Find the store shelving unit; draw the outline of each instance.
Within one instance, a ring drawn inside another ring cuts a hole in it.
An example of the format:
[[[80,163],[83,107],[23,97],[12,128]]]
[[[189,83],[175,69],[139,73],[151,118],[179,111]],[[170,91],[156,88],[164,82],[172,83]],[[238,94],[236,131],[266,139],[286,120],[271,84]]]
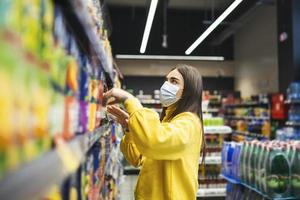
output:
[[[259,102],[244,102],[246,103],[232,104],[225,105],[225,107],[269,107],[269,103]]]
[[[240,120],[269,120],[270,118],[271,117],[263,116],[259,117],[253,116],[227,116],[225,117],[229,119]]]
[[[256,133],[254,133],[250,131],[239,131],[236,126],[237,121],[242,121],[248,124],[249,123],[257,122],[258,121],[269,122],[270,125],[271,123],[271,117],[270,113],[271,113],[270,109],[271,107],[270,103],[262,102],[243,102],[245,103],[233,104],[228,104],[223,106],[225,111],[224,116],[226,120],[228,125],[230,125],[233,129],[233,135],[232,139],[239,141],[245,139],[245,137],[250,138],[265,139],[269,139],[264,136],[264,135]],[[232,111],[232,110],[239,109],[257,109],[255,108],[263,109],[267,109],[268,111],[268,115],[265,114],[261,116],[250,116],[244,115],[246,116],[228,114],[233,112]],[[271,128],[270,131],[269,135],[271,135]]]
[[[197,192],[197,197],[201,198],[202,197],[226,197],[226,188],[207,188],[203,189],[199,189]]]
[[[6,173],[0,180],[0,199],[28,200],[37,199],[43,199],[54,186],[60,187],[61,185],[71,174],[76,173],[85,160],[88,153],[99,141],[101,137],[111,136],[112,126],[106,119],[102,119],[103,125],[91,132],[87,132],[74,136],[71,140],[57,142],[55,147],[48,151],[40,155],[36,159],[27,162],[13,170]],[[105,85],[112,89],[115,79],[113,69],[112,56],[104,48],[104,43],[94,30],[91,23],[91,18],[88,14],[87,10],[83,8],[83,0],[54,0],[54,4],[60,9],[67,27],[71,31],[72,37],[74,37],[79,48],[89,60],[91,69],[88,73],[95,76],[103,70],[105,77]],[[62,96],[65,94],[61,92]]]
[[[291,100],[287,100],[286,99],[285,104],[295,104],[300,105],[300,101]]]
[[[287,126],[300,127],[300,122],[287,121],[285,125]]]
[[[206,156],[204,165],[202,165],[202,157],[200,157],[199,164],[200,164],[199,169],[199,185],[200,183],[199,189],[197,195],[198,198],[204,197],[209,198],[224,198],[226,195],[226,188],[223,186],[226,185],[226,181],[220,176],[221,170],[220,166],[222,162],[221,157],[222,141],[232,133],[232,129],[227,126],[205,126],[204,129],[205,137],[207,141],[214,140],[213,144],[208,143],[206,151],[209,155]],[[216,144],[215,141],[219,141]]]
[[[260,134],[248,132],[249,131],[242,132],[244,131],[233,131],[233,133],[232,131],[233,135],[238,135],[252,138],[265,139],[269,139]]]
[[[74,35],[80,47],[85,53],[89,55],[90,62],[93,64],[94,73],[95,71],[97,74],[97,67],[101,66],[106,73],[107,81],[109,87],[112,87],[114,78],[113,73],[113,67],[112,58],[105,52],[104,45],[100,38],[96,34],[92,25],[90,17],[89,17],[86,9],[85,9],[80,5],[84,4],[79,0],[74,1],[70,0],[54,0],[55,4],[59,5],[63,12],[64,17],[68,26]]]
[[[209,157],[205,157],[205,164],[208,165],[218,165],[222,163],[221,158],[221,156],[207,156]],[[199,163],[200,165],[202,161],[202,157],[200,157]]]
[[[204,129],[204,133],[207,134],[228,134],[232,133],[232,131],[231,127],[227,126],[205,126]]]
[[[209,108],[206,110],[202,112],[215,113],[219,113],[220,111],[220,109],[216,108]]]
[[[35,199],[42,196],[44,194],[55,184],[59,184],[66,179],[69,175],[77,170],[89,149],[98,141],[100,137],[110,134],[111,126],[108,124],[97,129],[93,132],[77,136],[69,142],[58,145],[58,147],[48,152],[47,152],[31,162],[25,164],[15,171],[13,171],[6,175],[0,182],[0,197],[4,199],[10,199],[19,200],[17,199],[28,200]],[[17,187],[18,192],[15,192]]]

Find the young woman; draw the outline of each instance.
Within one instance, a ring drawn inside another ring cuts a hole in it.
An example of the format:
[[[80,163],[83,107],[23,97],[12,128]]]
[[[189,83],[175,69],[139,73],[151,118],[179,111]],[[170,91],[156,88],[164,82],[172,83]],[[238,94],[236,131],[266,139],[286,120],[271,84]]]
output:
[[[194,68],[186,65],[182,65],[173,69],[166,77],[166,82],[162,85],[160,98],[163,108],[161,116],[151,109],[144,108],[138,100],[130,94],[123,90],[119,89],[112,89],[105,94],[106,98],[114,97],[114,102],[123,103],[127,112],[123,111],[115,106],[107,106],[108,112],[115,116],[117,121],[121,123],[127,130],[121,141],[121,150],[129,163],[137,167],[141,165],[141,171],[138,180],[135,192],[135,200],[189,200],[196,199],[196,195],[198,188],[198,169],[201,149],[204,155],[205,147],[202,119],[202,110],[201,106],[202,96],[202,79],[200,73]]]

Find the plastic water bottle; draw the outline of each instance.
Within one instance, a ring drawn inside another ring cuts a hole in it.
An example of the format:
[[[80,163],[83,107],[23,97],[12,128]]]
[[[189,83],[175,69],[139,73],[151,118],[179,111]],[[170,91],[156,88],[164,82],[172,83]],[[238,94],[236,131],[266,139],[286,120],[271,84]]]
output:
[[[253,177],[253,173],[251,165],[252,158],[254,154],[255,146],[256,141],[251,141],[250,146],[248,152],[249,152],[247,157],[246,160],[245,166],[246,170],[245,172],[246,174],[246,184],[251,185],[253,185],[253,181],[252,183]]]
[[[235,148],[235,144],[236,143],[233,142],[229,143],[228,148],[228,149],[226,157],[226,175],[227,173],[229,177],[233,178],[233,170],[232,172],[233,166],[233,162],[232,162],[234,150]]]
[[[269,144],[265,146],[264,153],[265,156],[264,157],[262,160],[261,173],[262,177],[261,175],[261,190],[260,190],[263,194],[267,194],[267,168],[269,165],[269,161],[271,145],[273,144]]]
[[[242,144],[240,143],[236,143],[234,149],[232,160],[232,176],[235,180],[239,180],[240,175],[239,171],[240,161],[240,155]]]
[[[240,165],[240,180],[244,182],[246,178],[245,168],[246,160],[246,154],[248,150],[249,146],[249,142],[247,141],[245,141],[242,146],[241,152]]]
[[[223,175],[228,176],[227,171],[227,155],[228,149],[230,142],[228,142],[224,141],[223,144],[221,155],[221,159],[222,163],[221,170],[222,174],[225,174]]]
[[[300,198],[300,146],[298,145],[294,145],[293,147],[293,151],[294,153],[292,158],[291,167],[291,189],[293,197],[298,198]]]
[[[266,181],[266,173],[265,164],[268,152],[267,154],[267,150],[268,144],[266,141],[263,145],[262,143],[260,158],[259,156],[258,163],[258,169],[257,176],[260,177],[256,180],[258,180],[258,190],[265,194],[266,193],[263,188],[263,185]]]
[[[260,161],[262,154],[262,148],[263,144],[262,142],[258,142],[257,145],[255,160],[253,160],[254,164],[253,162],[254,167],[253,165],[254,171],[254,187],[257,189],[259,189],[260,179],[261,177],[259,176],[260,168]]]
[[[270,154],[267,164],[266,162],[267,176],[267,193],[269,197],[274,198],[282,198],[289,197],[290,195],[290,168],[288,160],[282,146],[276,145],[277,146],[272,146],[270,149]]]

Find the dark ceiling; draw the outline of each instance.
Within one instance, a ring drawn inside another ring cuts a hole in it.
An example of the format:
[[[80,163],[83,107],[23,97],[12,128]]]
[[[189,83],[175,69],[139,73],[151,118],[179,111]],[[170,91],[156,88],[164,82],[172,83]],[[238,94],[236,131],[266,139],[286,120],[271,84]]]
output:
[[[150,34],[145,55],[184,55],[185,50],[202,34],[215,18],[216,19],[234,0],[169,0],[167,11],[167,22],[168,48],[162,48],[163,20],[163,6],[164,0],[160,0],[157,9]],[[151,0],[144,1],[138,0],[106,0],[110,21],[110,39],[114,54],[140,54],[139,51],[149,8]],[[201,45],[199,45],[191,55],[200,56],[222,56],[230,60],[234,58],[233,52],[233,43],[234,33],[238,28],[242,26],[245,20],[252,10],[263,3],[269,2],[269,0],[245,0],[226,18],[225,22],[216,28]]]
[[[193,9],[200,10],[208,10],[213,8],[221,10],[227,7],[232,1],[233,0],[169,0],[168,5],[169,8],[174,9],[172,8],[179,9],[190,9],[195,10]],[[149,6],[150,2],[150,0],[110,0],[107,2],[111,5],[116,6],[140,7],[145,7]]]

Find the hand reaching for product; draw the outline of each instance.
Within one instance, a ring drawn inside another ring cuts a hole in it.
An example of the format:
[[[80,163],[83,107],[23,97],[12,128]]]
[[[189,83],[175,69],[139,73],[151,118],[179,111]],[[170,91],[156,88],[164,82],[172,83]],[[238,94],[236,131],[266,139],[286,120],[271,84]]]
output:
[[[104,97],[107,102],[108,105],[110,105],[118,103],[124,103],[126,99],[133,97],[134,96],[124,90],[118,88],[114,88],[108,91],[109,92],[104,93]]]
[[[112,106],[107,106],[107,111],[111,114],[113,115],[115,121],[116,121],[121,124],[121,125],[124,129],[128,129],[128,124],[129,114],[118,107],[114,105],[110,105]]]

